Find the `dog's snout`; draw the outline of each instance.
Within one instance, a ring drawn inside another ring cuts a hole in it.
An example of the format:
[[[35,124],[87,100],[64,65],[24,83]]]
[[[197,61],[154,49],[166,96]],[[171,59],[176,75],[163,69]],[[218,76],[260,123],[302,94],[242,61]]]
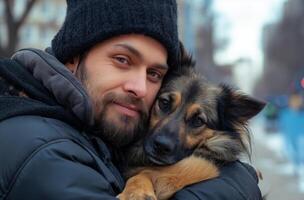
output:
[[[174,151],[175,147],[175,145],[171,138],[167,137],[168,136],[163,136],[159,135],[154,138],[153,145],[154,150],[158,153],[163,154],[170,154]]]

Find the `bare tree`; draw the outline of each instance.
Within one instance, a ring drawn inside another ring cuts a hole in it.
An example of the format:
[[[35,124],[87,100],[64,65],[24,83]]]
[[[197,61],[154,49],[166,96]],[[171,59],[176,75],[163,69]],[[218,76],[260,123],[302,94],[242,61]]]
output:
[[[0,57],[7,57],[11,55],[12,55],[16,48],[19,41],[19,33],[20,29],[24,23],[29,14],[37,0],[26,0],[25,8],[19,18],[17,18],[15,13],[13,11],[14,6],[15,2],[14,0],[3,0],[4,6],[4,25],[6,26],[7,34],[7,43],[5,44],[1,44],[1,39],[0,42]]]

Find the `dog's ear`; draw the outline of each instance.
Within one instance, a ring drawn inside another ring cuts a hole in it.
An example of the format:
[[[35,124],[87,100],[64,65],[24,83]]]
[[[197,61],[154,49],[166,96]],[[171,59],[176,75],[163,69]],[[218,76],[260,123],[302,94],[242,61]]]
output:
[[[220,86],[222,90],[218,100],[218,111],[219,115],[222,120],[228,120],[232,122],[236,121],[241,123],[245,123],[250,119],[256,115],[264,108],[266,104],[265,103],[241,92],[226,85],[220,85]]]

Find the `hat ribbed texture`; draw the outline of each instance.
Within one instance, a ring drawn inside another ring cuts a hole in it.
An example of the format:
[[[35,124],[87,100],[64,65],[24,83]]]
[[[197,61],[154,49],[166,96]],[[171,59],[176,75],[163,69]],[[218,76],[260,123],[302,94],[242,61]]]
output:
[[[61,28],[52,41],[52,48],[57,59],[64,63],[73,57],[82,53],[99,42],[114,36],[134,33],[147,35],[157,40],[164,45],[168,52],[169,59],[169,63],[176,60],[178,52],[177,10],[176,0],[67,0],[67,12],[65,20]]]

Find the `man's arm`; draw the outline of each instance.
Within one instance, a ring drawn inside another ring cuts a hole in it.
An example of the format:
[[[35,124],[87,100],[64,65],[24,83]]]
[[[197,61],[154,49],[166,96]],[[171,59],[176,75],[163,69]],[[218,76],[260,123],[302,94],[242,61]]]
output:
[[[102,165],[97,166],[93,157],[89,156],[87,152],[83,150],[81,146],[68,140],[61,139],[51,142],[36,150],[27,161],[25,161],[16,174],[14,181],[11,182],[11,187],[6,196],[6,199],[33,199],[47,199],[51,200],[70,199],[88,199],[92,200],[97,199],[115,199],[116,194],[113,189],[113,185],[115,185],[115,176],[111,181],[110,173],[107,168],[101,169]],[[102,173],[108,173],[104,177]]]
[[[262,200],[261,192],[258,186],[258,178],[256,174],[254,169],[250,166],[241,162],[237,161],[237,162],[230,163],[221,168],[221,173],[219,177],[215,179],[205,181],[200,183],[194,184],[185,188],[177,193],[175,195],[172,199],[175,200],[181,199],[180,200],[188,199],[186,200]]]

